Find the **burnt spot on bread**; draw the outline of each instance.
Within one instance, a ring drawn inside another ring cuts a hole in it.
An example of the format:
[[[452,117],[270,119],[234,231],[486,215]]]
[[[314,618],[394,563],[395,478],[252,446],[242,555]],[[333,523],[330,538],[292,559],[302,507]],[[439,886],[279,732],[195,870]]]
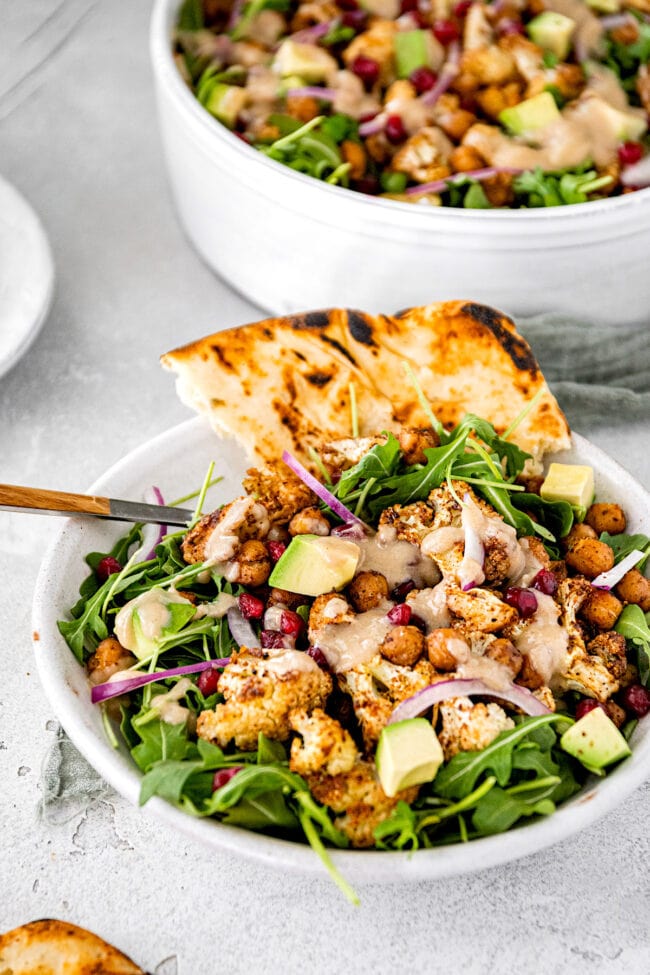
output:
[[[224,353],[224,351],[218,343],[211,344],[211,348],[218,360],[225,370],[231,371],[232,369],[231,363],[228,361]]]
[[[303,362],[307,361],[305,356],[299,351],[295,349],[293,349],[293,354],[299,359]]]
[[[347,313],[348,325],[348,329],[352,337],[361,344],[371,347],[376,345],[372,331],[372,327],[366,316],[357,311],[349,310]]]
[[[473,303],[469,303],[462,306],[461,311],[491,331],[499,343],[519,370],[526,370],[536,375],[539,369],[538,364],[530,348],[523,338],[504,327],[503,321],[509,322],[514,328],[514,324],[511,319],[488,306]]]
[[[337,340],[327,335],[321,335],[321,339],[342,354],[357,368],[358,365],[352,354]]]
[[[273,338],[273,333],[270,328],[266,327],[265,327],[263,328],[262,329],[262,335],[266,338],[270,340]]]
[[[330,325],[332,316],[330,311],[325,310],[309,312],[301,315],[292,316],[290,322],[293,329],[299,330],[304,329],[308,330],[315,329],[325,329]]]
[[[305,379],[311,384],[317,387],[323,387],[329,383],[332,379],[332,375],[322,372],[317,371],[306,375]]]
[[[397,319],[401,319],[409,316],[413,310],[410,306],[409,308],[403,309],[395,313],[393,317]]]

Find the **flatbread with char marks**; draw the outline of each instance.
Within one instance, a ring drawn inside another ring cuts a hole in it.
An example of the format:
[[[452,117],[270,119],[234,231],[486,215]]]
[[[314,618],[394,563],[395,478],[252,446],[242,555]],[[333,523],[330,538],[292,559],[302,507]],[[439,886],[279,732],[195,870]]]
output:
[[[145,975],[142,969],[114,947],[85,929],[64,921],[48,919],[31,922],[0,935],[0,974],[5,975]]]
[[[501,434],[539,393],[539,399],[511,438],[533,456],[536,468],[545,453],[569,447],[569,427],[543,376],[528,343],[517,332],[513,321],[500,311],[468,301],[451,301],[410,309],[392,316],[368,314],[350,309],[336,309],[272,319],[220,332],[162,356],[163,365],[176,373],[180,399],[208,417],[215,430],[238,437],[254,460],[267,461],[278,457],[284,448],[307,461],[310,446],[350,435],[349,383],[354,383],[359,410],[359,434],[363,436],[407,426],[427,425],[427,420],[402,366],[408,361],[436,416],[450,429],[469,411],[489,420]]]

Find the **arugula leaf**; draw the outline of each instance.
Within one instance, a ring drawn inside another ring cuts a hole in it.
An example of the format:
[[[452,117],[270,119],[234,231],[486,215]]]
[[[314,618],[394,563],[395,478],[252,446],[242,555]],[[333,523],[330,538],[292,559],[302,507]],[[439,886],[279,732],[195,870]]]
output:
[[[322,39],[322,43],[327,47],[349,42],[355,36],[355,32],[354,28],[339,24],[335,24],[330,29],[326,35]]]
[[[532,803],[526,801],[519,796],[510,794],[496,785],[489,793],[480,800],[472,816],[472,824],[479,833],[485,835],[490,835],[507,831],[521,818],[537,814],[542,815],[547,815],[555,811],[555,804],[549,800],[538,800]]]
[[[184,0],[179,12],[177,22],[177,30],[182,31],[196,31],[201,30],[205,27],[202,0]]]
[[[505,786],[509,780],[513,765],[513,749],[535,729],[558,722],[571,720],[561,715],[549,714],[524,719],[515,728],[504,731],[487,747],[478,752],[459,752],[439,771],[435,781],[435,793],[444,797],[460,799],[471,792],[479,776],[488,770],[492,772],[500,786]]]
[[[491,423],[473,414],[466,414],[457,426],[447,435],[448,439],[455,439],[463,433],[473,433],[489,447],[494,451],[500,460],[506,460],[506,472],[509,477],[516,477],[523,469],[526,462],[532,455],[522,449],[516,444],[499,436]]]
[[[552,207],[586,202],[592,195],[612,182],[612,176],[599,176],[595,170],[584,171],[580,168],[572,170],[545,172],[538,166],[535,170],[526,171],[516,176],[513,182],[515,193],[523,199],[523,204],[532,207]]]
[[[359,127],[359,123],[354,119],[342,113],[335,113],[325,118],[324,118],[321,124],[321,130],[336,143],[340,144],[344,141],[348,140],[359,141],[359,136],[358,131]]]
[[[546,500],[535,494],[525,492],[516,494],[511,496],[511,502],[518,509],[533,511],[539,520],[553,535],[555,539],[560,539],[566,536],[570,531],[574,521],[574,513],[571,505],[565,501],[552,501]]]
[[[288,806],[284,795],[278,791],[258,794],[252,799],[244,798],[236,805],[228,809],[222,817],[222,822],[248,829],[260,831],[265,829],[274,828],[285,830],[296,829],[300,825],[298,819]]]
[[[623,610],[618,619],[614,629],[635,646],[637,654],[637,662],[641,683],[648,687],[650,680],[650,630],[647,617],[638,605],[628,604]]]
[[[378,849],[396,849],[401,850],[406,849],[417,850],[420,845],[416,827],[417,817],[413,809],[404,801],[400,800],[389,816],[375,827],[373,834]]]
[[[635,549],[646,553],[646,558],[639,562],[636,567],[642,572],[650,556],[650,538],[643,534],[623,534],[611,535],[605,532],[600,535],[600,541],[604,542],[613,549],[616,564],[618,563]]]
[[[636,16],[636,25],[639,35],[636,41],[630,44],[615,41],[609,32],[605,37],[606,49],[605,63],[621,80],[622,85],[628,94],[631,104],[640,105],[640,99],[636,86],[636,81],[640,66],[650,63],[650,24]]]
[[[201,760],[190,761],[181,759],[160,761],[153,764],[142,778],[139,800],[139,806],[144,804],[155,795],[174,803],[178,802],[190,776],[197,771],[202,770],[203,764]]]
[[[199,753],[196,745],[188,739],[186,723],[170,724],[159,719],[150,720],[145,723],[139,723],[137,717],[131,721],[133,728],[140,738],[140,743],[131,749],[131,755],[140,769],[146,773],[160,761],[182,761],[187,758],[194,759]]]
[[[257,764],[262,765],[274,763],[283,763],[287,761],[287,756],[285,748],[282,743],[268,738],[264,734],[260,732],[258,738]]]
[[[402,454],[398,440],[394,435],[389,433],[385,444],[378,444],[371,448],[354,466],[343,472],[336,488],[336,495],[342,501],[353,491],[360,481],[371,478],[382,479],[389,477],[395,473],[399,464]]]
[[[483,188],[478,181],[474,181],[465,194],[462,207],[470,209],[488,209],[492,208]]]
[[[427,459],[426,465],[414,465],[409,473],[389,477],[381,483],[382,495],[374,499],[367,505],[372,517],[378,517],[384,508],[398,503],[405,505],[426,498],[432,489],[440,486],[446,477],[446,473],[452,461],[464,451],[467,437],[466,433],[446,444],[435,448],[424,448],[424,454]]]

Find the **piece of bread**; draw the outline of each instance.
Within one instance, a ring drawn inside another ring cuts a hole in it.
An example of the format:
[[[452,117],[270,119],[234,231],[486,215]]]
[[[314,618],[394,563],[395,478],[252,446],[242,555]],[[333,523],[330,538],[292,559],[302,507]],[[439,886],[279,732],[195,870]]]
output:
[[[436,416],[449,429],[469,411],[489,420],[501,434],[539,393],[539,399],[512,435],[512,440],[533,455],[533,470],[547,452],[565,449],[570,445],[569,428],[529,346],[506,315],[491,308],[467,301],[450,301],[411,309],[389,317],[344,309],[334,309],[272,319],[220,332],[162,356],[162,366],[175,372],[180,399],[207,417],[216,431],[237,437],[254,460],[274,460],[286,449],[307,461],[310,447],[351,435],[349,384],[354,383],[359,415],[359,433],[362,437],[406,426],[429,425],[402,364],[408,362]]]
[[[48,919],[31,922],[0,935],[0,974],[5,975],[145,975],[142,969],[115,948],[87,930],[64,921]]]

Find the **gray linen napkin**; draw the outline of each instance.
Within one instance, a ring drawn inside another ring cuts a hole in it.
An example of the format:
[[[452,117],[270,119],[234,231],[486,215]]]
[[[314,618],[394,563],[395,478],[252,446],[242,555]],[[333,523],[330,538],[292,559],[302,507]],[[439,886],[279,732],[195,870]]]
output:
[[[590,427],[603,423],[611,424],[650,419],[650,327],[624,328],[616,324],[597,326],[584,322],[568,321],[559,313],[517,320],[517,327],[530,343],[553,391],[567,415],[570,425],[588,435]],[[41,779],[41,815],[49,822],[65,822],[107,796],[112,791],[88,764],[59,728],[56,740],[49,750],[44,763]]]

